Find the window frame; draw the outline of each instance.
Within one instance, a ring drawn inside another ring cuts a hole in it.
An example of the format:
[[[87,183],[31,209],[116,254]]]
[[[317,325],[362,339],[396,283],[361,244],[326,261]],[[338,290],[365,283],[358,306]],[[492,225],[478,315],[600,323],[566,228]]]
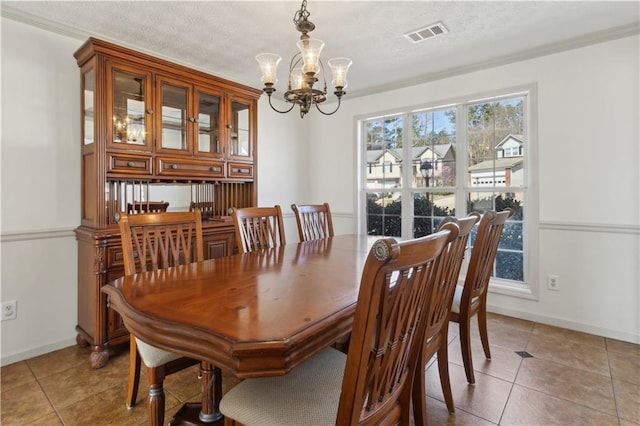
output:
[[[367,193],[372,191],[366,189],[366,135],[365,122],[376,119],[394,116],[404,116],[403,129],[403,158],[410,158],[412,139],[410,115],[424,111],[456,107],[456,187],[435,187],[431,191],[445,191],[455,193],[456,201],[455,208],[457,212],[466,212],[466,197],[468,193],[485,192],[502,193],[511,191],[525,193],[525,202],[523,208],[523,265],[524,282],[520,282],[492,277],[489,286],[489,292],[535,300],[539,299],[539,230],[538,155],[538,114],[537,83],[502,88],[484,92],[389,110],[355,116],[356,141],[357,174],[356,192],[356,228],[359,234],[367,234]],[[524,164],[524,185],[516,187],[501,186],[484,188],[467,184],[465,171],[467,167],[467,144],[468,106],[482,102],[493,102],[517,96],[524,96],[524,114],[526,118],[523,131],[525,143],[521,148]],[[413,215],[413,198],[410,194],[417,191],[429,191],[429,188],[416,188],[406,185],[394,192],[399,192],[403,200],[402,217],[403,238],[408,238],[407,233],[411,234]],[[403,182],[410,182],[411,167],[402,167]],[[460,275],[460,282],[465,279],[467,258]],[[410,205],[404,206],[404,200],[409,200]]]

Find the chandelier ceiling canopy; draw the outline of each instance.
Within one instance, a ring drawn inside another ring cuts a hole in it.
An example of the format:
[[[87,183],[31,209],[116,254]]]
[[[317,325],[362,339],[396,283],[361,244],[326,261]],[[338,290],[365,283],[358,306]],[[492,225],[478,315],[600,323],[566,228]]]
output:
[[[276,91],[274,86],[277,81],[276,75],[278,65],[281,60],[279,55],[271,53],[263,53],[256,56],[262,73],[263,91],[268,95],[270,107],[278,113],[288,113],[298,104],[301,118],[310,110],[313,105],[324,115],[332,115],[339,109],[341,98],[347,92],[343,91],[347,86],[347,74],[352,62],[349,58],[340,57],[332,58],[327,61],[333,77],[331,84],[335,89],[334,94],[339,102],[332,112],[324,112],[318,105],[327,100],[327,86],[324,69],[324,65],[320,57],[324,45],[323,41],[312,38],[307,34],[315,29],[315,25],[308,19],[310,15],[306,8],[308,0],[303,0],[300,10],[295,13],[293,21],[297,30],[301,33],[300,40],[296,43],[299,50],[292,58],[290,63],[287,86],[287,90],[284,94],[285,101],[292,104],[289,109],[281,111],[274,107],[271,101],[271,94]],[[314,86],[322,79],[322,89]]]

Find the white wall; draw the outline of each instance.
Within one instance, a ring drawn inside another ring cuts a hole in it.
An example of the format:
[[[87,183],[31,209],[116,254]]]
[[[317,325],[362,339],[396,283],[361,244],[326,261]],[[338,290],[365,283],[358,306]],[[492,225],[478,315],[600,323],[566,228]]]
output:
[[[1,301],[18,300],[17,319],[1,322],[2,364],[72,344],[75,340],[77,289],[76,244],[72,230],[79,224],[80,216],[79,188],[80,174],[79,72],[72,54],[81,43],[2,18],[1,26],[2,117],[1,162]]]
[[[308,129],[302,119],[294,112],[287,114],[280,114],[270,109],[267,97],[263,95],[259,102],[258,111],[258,205],[267,206],[280,205],[283,213],[287,242],[298,242],[296,222],[290,207],[292,203],[304,203],[308,189]],[[274,100],[274,105],[281,110],[285,110],[285,105]]]
[[[639,95],[639,36],[634,36],[512,64],[443,79],[411,87],[353,99],[346,97],[340,112],[330,119],[320,116],[313,117],[310,137],[311,179],[310,192],[312,198],[329,200],[338,210],[349,211],[356,197],[356,117],[534,83],[538,86],[539,221],[540,253],[537,269],[539,297],[536,301],[490,293],[488,301],[491,310],[519,317],[625,340],[640,343],[640,260]],[[556,292],[546,290],[547,274],[559,275],[561,290]]]
[[[355,228],[355,116],[488,90],[535,82],[539,87],[540,195],[540,277],[553,273],[560,276],[562,290],[553,294],[541,288],[539,302],[491,294],[489,299],[493,310],[640,343],[639,295],[638,106],[638,36],[625,39],[408,88],[355,99],[346,99],[340,111],[330,118],[310,113],[302,121],[296,113],[281,115],[270,110],[264,97],[259,103],[258,204],[283,206],[289,242],[298,240],[289,204],[328,201],[333,208],[337,233],[351,233]],[[18,319],[1,323],[1,364],[6,364],[74,344],[77,309],[76,245],[73,230],[79,223],[80,188],[79,151],[79,72],[72,54],[84,42],[2,18],[1,23],[2,112],[0,229],[1,301],[18,300]],[[558,186],[559,181],[569,182],[570,186]]]

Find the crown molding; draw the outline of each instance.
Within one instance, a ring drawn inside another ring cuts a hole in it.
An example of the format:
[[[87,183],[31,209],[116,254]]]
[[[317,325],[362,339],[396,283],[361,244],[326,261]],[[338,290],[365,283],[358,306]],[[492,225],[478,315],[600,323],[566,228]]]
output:
[[[470,65],[450,69],[442,72],[429,74],[416,78],[360,90],[349,91],[349,99],[376,94],[389,91],[401,89],[469,73],[479,71],[562,52],[592,45],[615,40],[640,34],[640,23],[628,25],[589,34],[558,43],[547,45],[532,49]],[[343,102],[348,101],[346,98]]]
[[[90,37],[94,37],[104,41],[112,43],[133,50],[169,61],[183,66],[251,87],[255,84],[255,81],[251,82],[247,82],[214,70],[204,68],[200,66],[176,59],[158,52],[153,51],[118,40],[100,33],[92,32],[83,30],[64,24],[35,16],[31,14],[13,8],[2,3],[0,10],[0,16],[12,20],[26,24],[37,28],[84,42]]]
[[[543,46],[469,65],[459,67],[436,73],[427,74],[419,77],[372,87],[366,89],[349,91],[349,96],[343,102],[356,98],[405,88],[469,73],[483,70],[566,51],[640,34],[640,24],[635,23],[589,34],[560,42]],[[113,39],[104,35],[81,30],[74,27],[48,20],[17,10],[3,3],[0,10],[0,16],[20,22],[65,36],[83,41],[87,38],[92,36],[177,63],[182,65],[225,78],[253,87],[254,82],[237,81],[231,76],[222,75],[215,70],[206,69],[165,56],[158,52],[151,52]],[[329,98],[328,103],[336,100]]]

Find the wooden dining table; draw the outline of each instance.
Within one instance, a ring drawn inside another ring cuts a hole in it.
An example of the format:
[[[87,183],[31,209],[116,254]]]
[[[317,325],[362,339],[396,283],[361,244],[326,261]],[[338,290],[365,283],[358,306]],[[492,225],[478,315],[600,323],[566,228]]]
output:
[[[156,347],[199,360],[213,368],[205,373],[205,379],[215,381],[211,371],[220,369],[239,378],[284,375],[314,355],[348,334],[352,326],[362,270],[369,250],[376,238],[356,235],[342,235],[330,238],[298,243],[122,277],[103,287],[102,291],[108,295],[109,305],[120,314],[128,330],[140,339]],[[204,382],[200,421],[219,420],[218,404],[222,391],[221,384],[211,385]],[[193,411],[193,407],[184,408]]]

